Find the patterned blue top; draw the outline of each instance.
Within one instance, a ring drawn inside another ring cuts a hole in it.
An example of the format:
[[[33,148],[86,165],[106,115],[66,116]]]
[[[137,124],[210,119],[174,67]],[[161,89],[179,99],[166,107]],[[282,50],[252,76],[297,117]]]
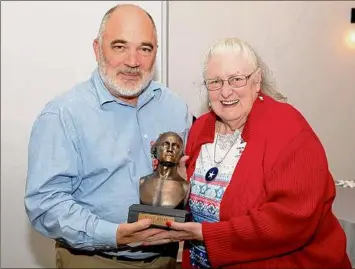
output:
[[[229,184],[232,175],[239,159],[247,143],[243,141],[238,131],[236,133],[231,135],[216,135],[217,139],[212,143],[203,145],[197,160],[195,171],[191,179],[191,193],[189,203],[192,215],[193,221],[198,222],[218,222],[220,214],[220,203],[224,193]],[[203,242],[191,241],[190,256],[191,264],[196,268],[206,268],[210,267],[208,255]]]

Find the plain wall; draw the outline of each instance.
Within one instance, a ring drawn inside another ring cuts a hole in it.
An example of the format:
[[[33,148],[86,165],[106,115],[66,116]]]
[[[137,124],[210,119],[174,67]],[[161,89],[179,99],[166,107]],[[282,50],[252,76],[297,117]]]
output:
[[[216,39],[228,36],[238,36],[250,42],[274,71],[280,89],[299,110],[304,114],[320,137],[326,149],[333,174],[339,179],[355,179],[355,157],[355,86],[353,82],[355,73],[355,50],[344,45],[344,35],[355,25],[350,25],[350,8],[355,6],[355,1],[311,2],[221,2],[169,1],[169,42],[165,44],[165,26],[162,14],[164,7],[160,1],[136,2],[153,14],[156,22],[160,41],[157,78],[165,83],[168,70],[168,85],[183,96],[196,116],[205,111],[205,94],[201,84],[202,59],[209,44]],[[27,167],[27,148],[30,131],[34,120],[45,104],[55,96],[67,90],[80,81],[88,78],[96,64],[91,42],[96,35],[102,15],[118,1],[94,2],[27,2],[14,1],[1,3],[1,117],[1,267],[13,268],[54,267],[53,243],[31,229],[24,211],[23,198]],[[167,70],[164,52],[168,43],[169,63]]]
[[[164,52],[165,46],[163,41],[166,37],[164,32],[167,24],[164,22],[163,1],[113,1],[79,2],[73,1],[51,2],[27,2],[14,1],[1,3],[1,154],[1,267],[12,268],[55,267],[54,245],[53,241],[48,239],[31,229],[24,208],[24,195],[27,167],[27,150],[29,137],[33,122],[48,101],[57,95],[68,90],[76,84],[89,78],[96,65],[95,57],[92,47],[93,40],[96,36],[102,18],[106,11],[117,3],[134,3],[138,4],[150,12],[156,22],[159,44],[157,64],[157,80],[167,80],[162,67],[166,61]]]
[[[215,40],[226,37],[236,37],[246,40],[255,48],[273,72],[279,89],[297,109],[301,111],[321,139],[327,153],[331,170],[335,178],[343,180],[355,179],[355,82],[355,49],[345,45],[345,37],[351,30],[355,32],[355,24],[350,23],[351,8],[355,6],[355,1],[215,1],[169,1],[168,78],[169,86],[181,94],[188,104],[193,113],[197,116],[206,111],[206,92],[202,84],[202,74],[203,58],[206,50]]]

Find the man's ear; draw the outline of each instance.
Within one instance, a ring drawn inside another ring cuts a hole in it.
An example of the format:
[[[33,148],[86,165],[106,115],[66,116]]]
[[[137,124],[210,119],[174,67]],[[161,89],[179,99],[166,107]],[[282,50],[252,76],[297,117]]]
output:
[[[95,57],[97,62],[98,63],[100,59],[100,45],[98,39],[96,38],[93,42],[93,48],[95,53]]]

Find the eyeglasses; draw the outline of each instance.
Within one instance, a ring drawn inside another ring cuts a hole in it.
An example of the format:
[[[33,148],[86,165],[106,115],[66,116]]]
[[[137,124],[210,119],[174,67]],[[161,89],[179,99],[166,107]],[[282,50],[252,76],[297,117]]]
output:
[[[250,74],[246,76],[244,75],[235,75],[230,77],[226,80],[224,80],[220,78],[212,79],[208,79],[204,81],[205,87],[206,85],[207,90],[212,91],[220,90],[223,86],[225,81],[227,81],[229,85],[233,88],[238,88],[242,87],[246,85],[248,80],[258,69],[256,69]]]

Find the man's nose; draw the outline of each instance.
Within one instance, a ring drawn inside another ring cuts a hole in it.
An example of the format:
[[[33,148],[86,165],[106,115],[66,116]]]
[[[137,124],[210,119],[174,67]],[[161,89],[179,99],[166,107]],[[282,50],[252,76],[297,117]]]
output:
[[[136,50],[131,50],[127,53],[127,57],[125,59],[124,64],[130,67],[135,68],[133,67],[138,67],[139,65],[139,60],[138,55]]]

